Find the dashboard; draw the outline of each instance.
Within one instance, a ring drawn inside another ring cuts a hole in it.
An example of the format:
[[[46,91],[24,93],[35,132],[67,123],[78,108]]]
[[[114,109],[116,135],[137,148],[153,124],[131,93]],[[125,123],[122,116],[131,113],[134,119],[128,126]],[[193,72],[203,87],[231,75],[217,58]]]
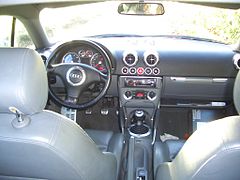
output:
[[[147,83],[145,79],[149,77],[150,79],[161,78],[161,91],[158,97],[165,105],[174,106],[185,105],[196,106],[223,105],[232,101],[232,92],[235,78],[239,68],[240,62],[239,53],[235,52],[229,45],[199,40],[161,37],[111,37],[89,38],[87,41],[91,41],[99,45],[110,58],[111,62],[111,83],[107,93],[108,96],[119,97],[119,93],[125,93],[118,90],[120,79],[127,79],[128,87],[134,87],[145,86],[142,88],[148,88]],[[81,63],[89,65],[106,74],[107,72],[105,56],[99,50],[88,44],[79,44],[68,42],[68,45],[58,52],[57,57],[54,63]]]

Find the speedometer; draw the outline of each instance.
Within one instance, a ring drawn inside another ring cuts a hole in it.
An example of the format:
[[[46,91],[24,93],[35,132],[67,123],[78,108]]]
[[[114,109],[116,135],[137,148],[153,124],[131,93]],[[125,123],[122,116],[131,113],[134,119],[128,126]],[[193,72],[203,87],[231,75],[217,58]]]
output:
[[[91,59],[90,62],[91,66],[97,69],[103,73],[107,73],[106,64],[105,66],[105,61],[104,57],[100,54],[99,53],[95,53]]]
[[[81,61],[81,60],[77,53],[73,52],[69,52],[67,53],[63,56],[62,61],[64,63],[80,63]]]

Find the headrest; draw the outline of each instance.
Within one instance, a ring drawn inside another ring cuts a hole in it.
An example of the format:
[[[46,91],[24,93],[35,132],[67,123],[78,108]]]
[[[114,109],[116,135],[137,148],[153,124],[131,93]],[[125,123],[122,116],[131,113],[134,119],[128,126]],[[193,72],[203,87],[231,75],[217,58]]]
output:
[[[48,95],[48,86],[47,75],[45,67],[43,62],[41,58],[37,52],[33,50],[24,48],[0,48],[0,113],[10,113],[9,108],[15,108],[24,114],[29,115],[39,112],[43,110],[46,104]]]
[[[234,104],[236,109],[239,115],[240,113],[240,73],[239,71],[236,77],[234,85],[233,94]]]

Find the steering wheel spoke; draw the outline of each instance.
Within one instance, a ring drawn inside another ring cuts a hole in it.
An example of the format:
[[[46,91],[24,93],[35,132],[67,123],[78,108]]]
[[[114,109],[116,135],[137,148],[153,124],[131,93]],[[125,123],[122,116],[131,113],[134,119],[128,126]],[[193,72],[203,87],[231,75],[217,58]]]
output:
[[[55,65],[49,65],[51,66],[47,68],[47,71],[48,77],[54,77],[56,80],[56,76],[60,77],[62,80],[65,86],[67,84],[66,81],[67,81],[66,78],[66,73],[68,68],[67,64],[57,64]]]
[[[66,65],[61,63],[62,64],[50,65],[47,69],[47,73],[49,74],[53,74],[61,76],[64,76],[66,72]]]
[[[80,86],[76,87],[69,87],[65,88],[67,89],[67,98],[74,99],[78,99],[79,96],[84,92],[84,88]]]

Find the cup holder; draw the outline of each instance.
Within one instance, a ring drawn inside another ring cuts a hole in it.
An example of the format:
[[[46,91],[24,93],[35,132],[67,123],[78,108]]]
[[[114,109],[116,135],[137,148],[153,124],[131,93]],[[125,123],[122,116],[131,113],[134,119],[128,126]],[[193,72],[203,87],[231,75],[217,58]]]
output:
[[[128,129],[130,135],[136,137],[145,137],[149,135],[150,135],[151,131],[150,132],[150,127],[145,124],[137,125],[138,124],[135,124],[131,125]]]

